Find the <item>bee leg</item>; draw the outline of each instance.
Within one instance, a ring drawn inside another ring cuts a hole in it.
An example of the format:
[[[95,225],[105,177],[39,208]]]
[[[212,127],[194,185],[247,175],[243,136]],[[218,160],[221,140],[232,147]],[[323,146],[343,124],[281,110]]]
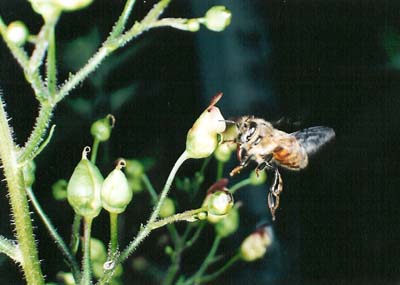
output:
[[[241,162],[239,166],[235,167],[230,173],[230,175],[231,177],[239,173],[240,173],[240,171],[248,165],[253,158],[253,155],[249,156],[245,159],[245,160]]]
[[[259,172],[262,171],[266,166],[267,168],[267,162],[263,162],[261,163],[257,166],[255,170],[257,177],[259,177]]]
[[[272,221],[276,219],[275,213],[278,208],[279,208],[280,194],[282,192],[283,188],[283,182],[280,174],[278,169],[276,167],[275,170],[274,181],[269,190],[268,197],[268,206],[270,210],[272,218]]]

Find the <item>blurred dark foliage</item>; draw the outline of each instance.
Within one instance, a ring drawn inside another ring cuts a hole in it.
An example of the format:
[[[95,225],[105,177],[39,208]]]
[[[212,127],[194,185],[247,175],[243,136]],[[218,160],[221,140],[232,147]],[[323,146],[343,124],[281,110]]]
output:
[[[396,1],[305,1],[258,1],[243,1],[233,13],[233,23],[249,10],[266,32],[268,55],[255,53],[260,60],[249,66],[238,66],[249,71],[246,83],[269,87],[259,94],[252,104],[235,108],[236,100],[224,101],[231,113],[225,115],[255,114],[270,120],[286,117],[300,122],[301,127],[326,124],[336,129],[337,139],[309,162],[311,167],[300,173],[284,172],[285,189],[275,225],[277,243],[265,260],[236,267],[233,273],[228,273],[215,284],[353,284],[395,284],[400,280],[399,249],[400,229],[398,225],[400,197],[398,193],[400,182],[398,176],[400,129],[400,74],[397,60],[400,53],[400,3]],[[229,86],[230,82],[244,80],[235,76],[212,81],[201,67],[204,56],[199,49],[197,37],[203,37],[202,45],[211,45],[215,52],[224,56],[213,58],[218,69],[209,72],[224,74],[235,67],[229,59],[242,56],[239,50],[228,44],[214,47],[214,37],[222,36],[204,30],[197,34],[164,29],[149,32],[110,58],[64,102],[57,107],[54,122],[57,126],[52,142],[37,160],[37,180],[35,190],[43,206],[64,237],[68,238],[73,211],[65,204],[53,201],[49,187],[60,178],[69,178],[84,146],[92,143],[89,128],[92,121],[112,112],[118,120],[110,142],[101,146],[99,157],[100,168],[106,173],[113,168],[113,160],[119,157],[154,157],[158,162],[149,175],[157,189],[161,187],[175,159],[184,148],[186,131],[213,94],[202,94],[210,86]],[[105,1],[97,0],[90,8],[62,16],[57,32],[58,42],[59,78],[66,78],[80,63],[67,52],[73,43],[82,45],[79,56],[85,57],[105,38],[123,5],[123,0]],[[22,143],[31,129],[37,106],[20,70],[3,43],[0,47],[1,73],[0,82],[18,141]],[[254,229],[261,217],[253,209],[266,206],[266,201],[251,197],[264,197],[264,187],[240,192],[239,198],[247,201],[241,211],[241,231],[222,246],[229,256],[244,236]],[[63,267],[63,261],[38,218],[34,214],[43,266],[49,278],[53,280],[57,270]],[[0,2],[0,10],[5,21],[23,19],[34,33],[38,31],[41,21],[31,10],[26,0]],[[123,229],[126,238],[133,235],[150,210],[144,194],[134,199],[126,214]],[[169,259],[163,253],[163,236],[160,232],[150,237],[138,252],[166,267]],[[194,270],[212,240],[212,231],[206,231],[197,249],[185,255],[184,270]],[[191,6],[190,1],[175,0],[167,11],[168,16],[191,17],[205,12]],[[0,280],[2,284],[23,284],[17,268],[2,257]],[[255,24],[251,33],[235,30],[235,40],[250,49],[259,43],[258,28]],[[4,194],[1,198],[1,234],[11,237],[8,204]],[[133,274],[128,263],[126,284],[154,284],[149,276]],[[103,214],[95,224],[94,236],[108,239],[107,225],[107,217]],[[200,168],[201,162],[191,160],[180,172],[179,177],[194,175],[191,170]],[[145,13],[154,1],[139,1],[133,16],[137,18]],[[173,192],[180,210],[189,208],[186,199]],[[241,88],[235,96],[247,97]],[[209,183],[215,176],[211,170],[207,177]],[[294,126],[287,126],[285,131],[294,131]],[[204,1],[214,6],[218,1]],[[264,219],[269,217],[265,208]],[[135,203],[135,199],[146,201]]]

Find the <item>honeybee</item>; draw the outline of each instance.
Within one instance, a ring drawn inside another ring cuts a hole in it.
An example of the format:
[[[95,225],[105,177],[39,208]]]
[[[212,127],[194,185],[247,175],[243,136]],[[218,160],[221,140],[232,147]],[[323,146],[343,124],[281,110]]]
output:
[[[279,206],[279,198],[283,188],[283,181],[277,166],[296,171],[306,168],[309,161],[308,157],[316,152],[325,144],[335,137],[335,133],[332,128],[321,126],[312,127],[291,133],[287,133],[277,129],[269,122],[263,119],[252,116],[242,116],[235,123],[237,130],[237,136],[235,142],[238,146],[237,151],[237,156],[240,164],[231,171],[230,176],[237,174],[251,162],[255,162],[257,165],[255,169],[256,173],[264,169],[270,170],[274,171],[274,179],[268,193],[268,204],[273,220],[275,220],[275,213]]]

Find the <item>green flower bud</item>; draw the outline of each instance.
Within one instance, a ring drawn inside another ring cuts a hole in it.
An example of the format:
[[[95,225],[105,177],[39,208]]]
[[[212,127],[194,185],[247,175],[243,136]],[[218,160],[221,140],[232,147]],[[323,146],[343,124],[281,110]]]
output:
[[[135,178],[128,178],[128,183],[130,188],[133,194],[138,193],[139,193],[143,191],[144,189],[143,184],[141,179]]]
[[[101,240],[95,238],[91,238],[90,241],[90,250],[91,256],[90,258],[92,262],[96,262],[101,263],[101,266],[107,259],[107,252],[106,248]]]
[[[11,23],[10,23],[7,28],[6,35],[7,39],[17,45],[20,46],[24,45],[28,38],[29,34],[28,28],[26,26],[23,22],[19,21],[15,21]]]
[[[90,130],[93,137],[100,141],[100,142],[104,142],[108,140],[110,137],[112,128],[113,128],[115,124],[115,117],[109,114],[105,118],[95,121],[92,125]]]
[[[35,174],[36,166],[34,161],[32,160],[31,160],[23,166],[23,174],[25,185],[25,187],[31,187],[33,184],[35,180]]]
[[[227,237],[234,233],[238,229],[239,223],[239,213],[238,209],[234,206],[224,218],[217,223],[215,225],[215,229],[218,235],[223,238]]]
[[[149,264],[148,262],[144,257],[140,256],[133,259],[131,264],[132,268],[136,271],[142,272],[146,270],[149,266]]]
[[[223,96],[221,92],[212,99],[212,100],[209,106],[200,116],[193,125],[189,131],[187,135],[186,146],[186,152],[189,158],[204,158],[209,156],[213,153],[216,148],[218,144],[218,134],[222,133],[225,129],[226,125],[223,117],[219,109],[215,105],[219,100]]]
[[[120,160],[115,168],[106,178],[101,189],[101,197],[103,206],[108,212],[118,214],[124,212],[127,206],[132,199],[133,194],[129,186],[128,181],[125,175],[121,170],[122,167],[125,167],[126,163],[125,160]]]
[[[251,185],[257,186],[258,185],[264,184],[266,182],[267,176],[266,171],[262,171],[258,172],[258,176],[257,174],[254,170],[250,175],[250,179]]]
[[[266,254],[267,248],[271,245],[272,241],[271,232],[265,227],[256,231],[247,237],[242,243],[240,247],[240,252],[242,260],[249,262],[254,261],[261,258]]]
[[[73,273],[67,272],[62,272],[62,271],[57,273],[57,279],[61,280],[65,285],[76,285],[74,278],[72,274]]]
[[[173,200],[167,197],[164,201],[162,205],[161,206],[160,210],[159,215],[161,218],[165,218],[171,216],[175,214],[175,205]]]
[[[217,32],[223,31],[230,24],[232,15],[230,11],[223,6],[214,6],[207,11],[204,18],[204,24],[209,30]]]
[[[60,179],[52,185],[52,193],[55,200],[59,201],[63,201],[67,199],[67,189],[68,183],[66,180],[62,179]]]
[[[141,179],[145,171],[143,164],[140,161],[132,159],[133,160],[126,160],[126,164],[125,171],[128,177],[132,177]]]
[[[69,181],[67,189],[67,198],[69,203],[77,214],[87,218],[94,218],[100,213],[102,205],[100,195],[101,187],[104,179],[96,166],[87,159],[87,155],[90,150],[90,147],[85,147],[82,154],[82,158],[76,167]]]
[[[219,144],[214,153],[215,158],[219,161],[224,162],[228,162],[230,158],[233,151],[229,143],[223,143],[221,144],[220,145]]]
[[[86,7],[92,3],[94,1],[92,0],[55,0],[55,1],[63,10],[68,11],[72,11],[81,9]]]
[[[175,252],[174,251],[171,246],[166,246],[164,249],[165,254],[169,256],[173,256],[171,255]]]
[[[34,11],[42,16],[46,21],[48,20],[55,19],[59,15],[61,11],[61,7],[58,5],[57,0],[28,0],[31,4]]]

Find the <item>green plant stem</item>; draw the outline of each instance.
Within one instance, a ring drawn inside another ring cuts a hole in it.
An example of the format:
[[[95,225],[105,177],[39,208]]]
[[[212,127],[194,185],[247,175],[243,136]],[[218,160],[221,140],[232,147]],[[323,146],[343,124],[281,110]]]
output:
[[[109,214],[110,218],[110,237],[111,251],[115,253],[118,248],[118,214],[114,213],[111,213]]]
[[[27,53],[23,49],[7,39],[7,28],[1,16],[0,18],[0,32],[6,44],[10,50],[12,54],[22,68],[25,76],[27,80],[31,85],[35,93],[35,94],[39,101],[43,100],[47,96],[47,91],[44,86],[43,82],[38,71],[32,73],[29,69],[29,59]]]
[[[217,235],[216,234],[214,241],[208,254],[201,265],[197,272],[183,283],[185,285],[195,284],[199,284],[199,281],[202,276],[205,272],[210,264],[211,264],[218,249],[221,240],[221,236]]]
[[[104,274],[97,284],[106,284],[107,280],[112,276],[113,272],[119,263],[123,262],[125,260],[135,251],[137,247],[150,233],[153,229],[157,228],[159,224],[153,224],[157,219],[162,205],[169,191],[175,176],[177,172],[180,167],[188,158],[186,151],[181,154],[181,156],[177,160],[174,165],[169,175],[155,207],[146,225],[141,227],[137,235],[123,251],[117,260],[115,260],[115,266],[110,270]]]
[[[215,272],[204,276],[201,278],[200,279],[200,283],[205,283],[213,280],[220,276],[223,273],[238,261],[242,258],[241,257],[240,253],[235,254],[232,258],[228,260],[228,262]]]
[[[92,218],[84,218],[84,231],[83,252],[83,263],[81,285],[90,285],[91,283],[91,264],[90,255],[91,257],[90,250],[90,244],[91,232]]]
[[[203,229],[206,224],[206,222],[205,221],[201,221],[199,226],[197,228],[190,240],[186,241],[185,244],[185,248],[188,248],[192,246],[198,239],[199,238],[201,233]]]
[[[147,227],[149,227],[151,231],[152,230],[165,226],[165,225],[174,223],[180,221],[186,221],[192,218],[198,214],[203,212],[207,212],[207,208],[198,208],[200,209],[191,210],[176,214],[154,222],[148,224]]]
[[[79,267],[73,255],[51,222],[43,210],[32,190],[31,187],[27,187],[26,190],[31,202],[39,216],[42,220],[50,234],[53,239],[71,267],[74,278],[77,283],[80,278],[80,272]]]
[[[140,23],[138,22],[134,24],[132,28],[125,33],[115,38],[110,36],[83,68],[70,77],[64,85],[62,85],[55,98],[54,103],[55,104],[62,100],[65,96],[91,73],[92,73],[105,58],[117,49],[127,44],[128,42],[137,37],[144,32],[150,29],[152,23],[156,21],[161,14],[168,5],[171,0],[161,0],[154,6]]]
[[[14,261],[18,263],[22,263],[22,256],[20,251],[18,247],[16,242],[8,239],[2,236],[0,236],[0,252],[5,254],[9,257]]]
[[[158,198],[158,196],[156,192],[147,175],[143,173],[142,180],[145,186],[151,197],[153,205],[156,205]]]
[[[47,104],[41,104],[38,117],[36,119],[35,125],[33,130],[26,143],[18,160],[20,163],[24,163],[27,160],[31,159],[35,154],[39,146],[42,141],[48,127],[53,114],[53,105]]]
[[[70,246],[71,250],[74,255],[76,254],[78,249],[80,240],[80,236],[79,234],[82,217],[82,216],[79,215],[75,213],[72,227],[72,231],[71,235]]]
[[[93,142],[91,154],[90,160],[94,165],[96,162],[97,157],[100,141],[95,137]]]
[[[28,285],[39,285],[44,284],[44,280],[40,265],[37,249],[33,232],[32,224],[24,182],[22,168],[18,167],[16,147],[13,141],[11,130],[8,121],[3,102],[0,102],[0,136],[1,140],[0,147],[0,156],[4,173],[7,183],[9,200],[14,221],[16,238],[22,255],[22,266]]]
[[[232,194],[233,194],[238,190],[243,187],[247,186],[251,184],[251,180],[252,179],[248,178],[246,179],[245,179],[237,183],[230,188],[231,195]]]
[[[220,180],[223,176],[224,167],[225,163],[221,161],[218,161],[217,166],[217,174],[216,181]]]
[[[186,247],[186,240],[193,226],[193,223],[189,223],[191,224],[188,224],[182,236],[180,237],[176,234],[177,237],[173,238],[174,244],[174,252],[172,256],[172,259],[171,264],[166,272],[164,280],[162,284],[167,285],[172,285],[177,274],[179,270],[181,262],[182,254]],[[176,230],[174,226],[174,224],[170,224],[169,223],[168,228],[172,227]]]
[[[118,36],[125,30],[125,26],[128,19],[130,15],[134,5],[136,1],[134,0],[127,0],[122,13],[121,14],[112,31],[110,35],[110,38],[114,38]]]
[[[48,91],[50,96],[55,96],[57,87],[57,79],[56,58],[56,51],[55,30],[55,24],[57,23],[53,23],[50,28],[48,42],[49,40],[49,46],[47,56],[47,81]]]

